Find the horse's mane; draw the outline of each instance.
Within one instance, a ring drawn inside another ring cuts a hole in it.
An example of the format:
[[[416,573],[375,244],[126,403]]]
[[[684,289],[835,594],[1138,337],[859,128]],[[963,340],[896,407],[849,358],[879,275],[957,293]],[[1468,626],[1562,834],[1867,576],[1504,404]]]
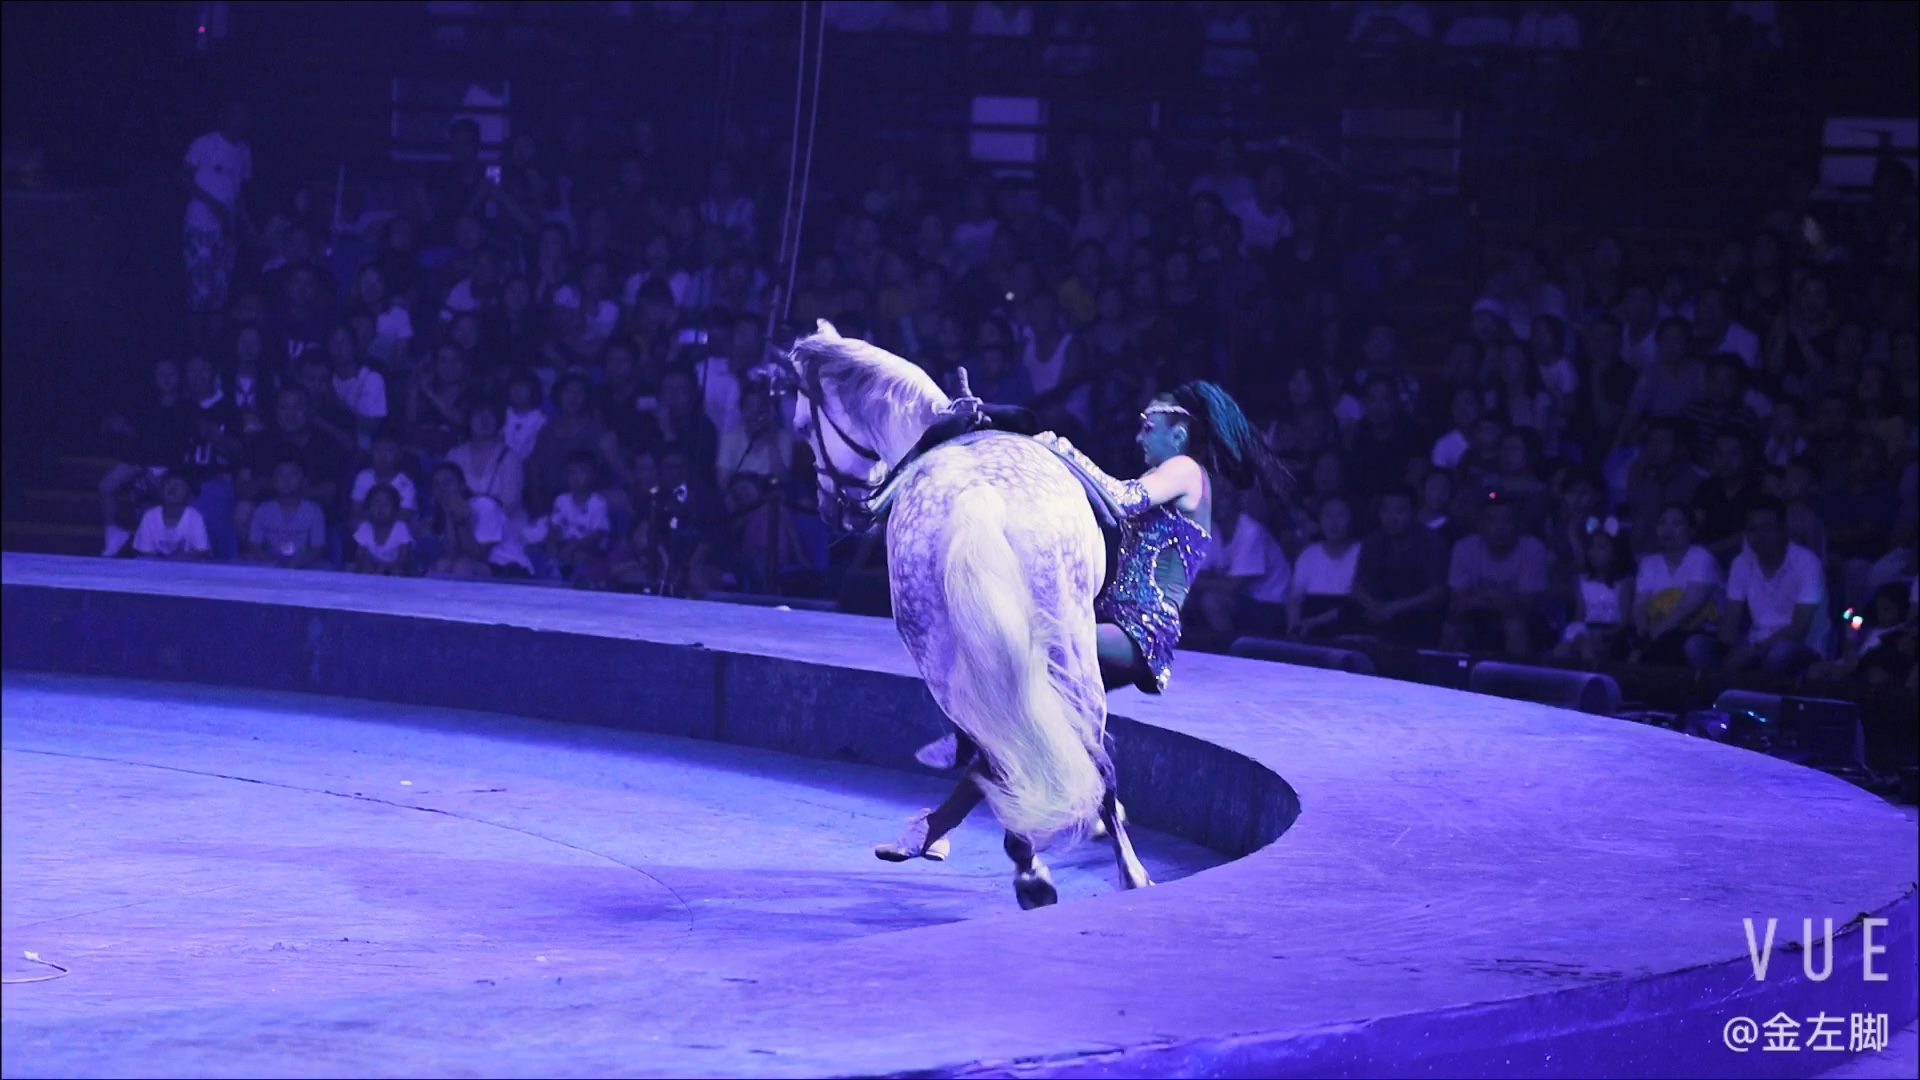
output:
[[[790,353],[805,381],[817,377],[821,390],[836,403],[845,418],[877,441],[902,442],[901,449],[911,445],[939,411],[950,405],[949,399],[927,373],[915,364],[862,340],[842,337],[823,319],[816,333],[797,340]]]

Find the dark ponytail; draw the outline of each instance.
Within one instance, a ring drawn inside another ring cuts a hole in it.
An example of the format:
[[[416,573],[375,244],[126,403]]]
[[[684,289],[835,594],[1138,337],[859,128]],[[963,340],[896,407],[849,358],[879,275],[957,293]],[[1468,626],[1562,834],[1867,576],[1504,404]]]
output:
[[[1173,391],[1170,399],[1189,414],[1189,450],[1208,471],[1243,489],[1258,487],[1271,495],[1282,496],[1290,485],[1290,476],[1226,390],[1207,380],[1185,383]]]

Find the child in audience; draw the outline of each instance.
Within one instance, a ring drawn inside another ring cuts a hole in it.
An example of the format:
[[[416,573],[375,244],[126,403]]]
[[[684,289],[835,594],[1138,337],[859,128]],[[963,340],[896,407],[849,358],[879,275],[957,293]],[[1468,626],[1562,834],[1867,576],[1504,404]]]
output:
[[[393,491],[397,506],[397,521],[412,521],[418,508],[415,482],[401,468],[401,449],[397,433],[392,428],[382,428],[373,435],[370,451],[370,467],[361,470],[356,477],[351,494],[355,517],[364,520],[367,515],[366,501],[375,487],[385,486]]]
[[[507,445],[524,462],[532,457],[540,431],[548,419],[542,407],[542,392],[540,380],[532,372],[522,369],[510,375],[506,384],[507,398],[503,432]]]
[[[249,550],[254,562],[296,569],[315,569],[323,567],[326,561],[327,538],[324,513],[318,505],[302,496],[306,483],[305,471],[297,460],[287,459],[275,465],[273,476],[275,499],[260,504],[252,515],[248,538]]]
[[[1592,527],[1585,549],[1585,568],[1576,579],[1574,621],[1567,626],[1554,655],[1592,662],[1614,658],[1626,642],[1620,631],[1632,609],[1635,566],[1618,538],[1618,523],[1612,517]]]
[[[375,484],[366,494],[364,500],[364,515],[353,533],[356,549],[353,570],[358,573],[388,576],[406,576],[412,574],[413,538],[407,522],[399,520],[400,496],[394,485]]]
[[[560,568],[563,577],[580,587],[599,587],[604,584],[606,570],[604,556],[610,531],[607,499],[595,489],[597,461],[592,451],[578,451],[568,458],[565,468],[567,490],[555,498],[549,521],[547,537],[548,552]]]
[[[130,545],[138,557],[171,560],[202,560],[210,557],[211,551],[205,523],[199,511],[189,504],[194,496],[193,486],[185,475],[175,470],[163,475],[159,486],[161,503],[144,511]]]

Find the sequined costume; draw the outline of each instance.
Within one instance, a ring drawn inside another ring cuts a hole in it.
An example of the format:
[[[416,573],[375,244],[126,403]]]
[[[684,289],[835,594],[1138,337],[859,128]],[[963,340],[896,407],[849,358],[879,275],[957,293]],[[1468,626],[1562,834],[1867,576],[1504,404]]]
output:
[[[1124,515],[1121,546],[1112,578],[1093,604],[1097,619],[1117,625],[1137,646],[1146,667],[1136,678],[1135,685],[1146,693],[1162,693],[1170,680],[1172,657],[1181,635],[1181,608],[1205,557],[1209,532],[1170,503],[1154,506],[1140,480],[1119,481],[1107,475],[1068,442],[1049,433],[1038,437],[1082,472],[1098,481]]]

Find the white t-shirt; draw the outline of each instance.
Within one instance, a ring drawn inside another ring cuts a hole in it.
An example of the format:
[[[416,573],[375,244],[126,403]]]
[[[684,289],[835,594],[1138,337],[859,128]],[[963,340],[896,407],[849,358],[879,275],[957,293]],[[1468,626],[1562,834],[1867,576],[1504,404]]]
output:
[[[1580,594],[1585,606],[1585,624],[1590,625],[1617,625],[1623,622],[1619,585],[1598,580],[1582,574],[1579,579]]]
[[[488,497],[475,495],[470,501],[473,534],[477,542],[493,545],[488,560],[490,564],[516,566],[531,571],[532,567],[524,548],[524,540],[521,527],[513,524],[498,502]]]
[[[592,533],[611,531],[606,499],[599,493],[590,493],[584,506],[577,502],[571,492],[556,496],[550,519],[550,526],[564,541],[576,541]]]
[[[1237,519],[1232,539],[1222,544],[1217,532],[1211,541],[1203,568],[1221,571],[1229,577],[1254,579],[1247,588],[1248,598],[1262,603],[1277,604],[1285,602],[1293,573],[1282,548],[1258,520],[1243,513]]]
[[[1750,330],[1736,322],[1730,322],[1726,331],[1721,340],[1711,353],[1730,353],[1740,356],[1750,370],[1759,367],[1759,342],[1757,336]]]
[[[178,521],[171,526],[166,523],[163,507],[154,506],[144,512],[131,543],[134,551],[141,554],[170,556],[192,552],[210,552],[210,545],[203,517],[198,510],[190,506],[184,508]]]
[[[1678,567],[1670,567],[1664,555],[1656,553],[1641,557],[1636,575],[1635,592],[1637,597],[1651,598],[1672,590],[1683,592],[1692,585],[1701,584],[1717,588],[1723,579],[1716,559],[1703,547],[1693,544],[1684,555]]]
[[[392,360],[401,342],[410,340],[415,336],[409,312],[397,303],[375,318],[375,336],[368,346],[368,354],[383,362]]]
[[[1283,240],[1293,236],[1293,223],[1284,205],[1276,206],[1270,213],[1261,209],[1256,199],[1250,198],[1236,204],[1230,210],[1242,223],[1243,252],[1270,250]]]
[[[521,510],[524,480],[524,462],[504,441],[496,446],[481,447],[471,442],[462,443],[448,451],[444,459],[460,467],[470,492],[497,500],[510,513]]]
[[[220,132],[211,132],[195,139],[185,155],[184,164],[193,168],[195,183],[225,206],[234,207],[243,183],[252,177],[250,145],[230,143]],[[189,199],[186,214],[186,228],[198,230],[218,230],[222,225],[198,198]]]
[[[382,563],[393,564],[399,559],[402,547],[413,542],[409,527],[402,521],[394,521],[385,540],[378,539],[373,524],[363,520],[356,528],[353,534],[354,542],[375,560]]]
[[[387,401],[384,378],[379,372],[369,367],[362,366],[356,374],[347,378],[333,376],[333,385],[338,397],[356,417],[366,419],[379,419],[388,416]]]
[[[416,508],[416,488],[410,477],[402,472],[383,482],[393,487],[398,495],[401,509],[412,510]],[[353,503],[357,505],[363,503],[372,488],[382,482],[376,476],[372,468],[361,469],[357,475],[351,493]]]
[[[1431,462],[1437,469],[1450,470],[1454,468],[1470,447],[1471,443],[1467,436],[1458,429],[1454,429],[1437,439],[1431,451]]]
[[[1315,542],[1302,551],[1295,564],[1289,594],[1305,596],[1345,596],[1351,593],[1354,575],[1362,544],[1352,541],[1345,552],[1337,558],[1329,555],[1323,542]]]
[[[1546,365],[1540,367],[1539,372],[1543,383],[1556,400],[1564,400],[1570,397],[1577,391],[1579,384],[1578,372],[1570,360],[1563,356]]]
[[[475,297],[471,278],[462,278],[447,293],[440,316],[443,321],[450,322],[458,315],[478,312],[481,307],[481,301]]]
[[[510,407],[506,410],[503,434],[508,447],[524,461],[531,458],[540,432],[547,421],[546,413],[537,408],[525,413],[517,413]]]
[[[1805,547],[1790,542],[1785,557],[1771,578],[1767,576],[1752,550],[1743,550],[1734,560],[1728,575],[1727,594],[1729,602],[1745,602],[1749,613],[1748,642],[1757,643],[1790,624],[1797,604],[1820,605],[1825,597],[1824,573],[1819,559]],[[1817,617],[1805,643],[1819,650],[1825,642]]]

